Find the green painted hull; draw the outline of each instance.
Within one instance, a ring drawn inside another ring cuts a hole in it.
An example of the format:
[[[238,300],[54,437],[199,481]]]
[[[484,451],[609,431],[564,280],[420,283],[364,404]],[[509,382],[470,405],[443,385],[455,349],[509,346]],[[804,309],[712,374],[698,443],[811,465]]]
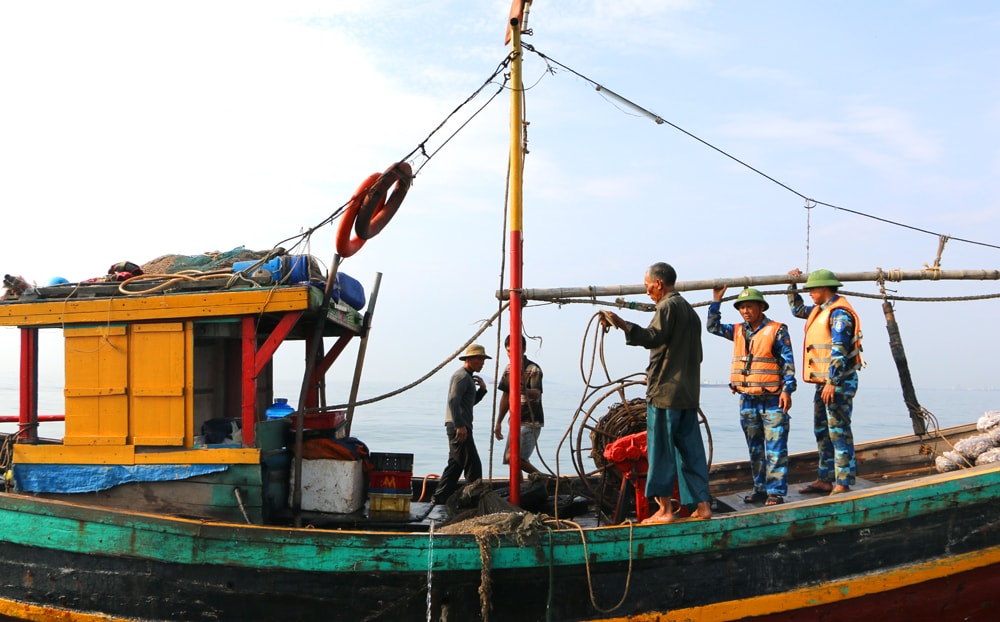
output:
[[[222,620],[312,619],[335,610],[339,619],[426,619],[429,607],[436,616],[445,611],[454,620],[481,616],[482,551],[475,537],[468,534],[389,533],[265,527],[186,520],[89,507],[19,495],[0,495],[1,600],[42,607],[61,606],[74,611],[95,611],[143,619],[174,619],[196,614]],[[776,595],[860,576],[874,577],[966,554],[972,561],[954,568],[952,572],[996,572],[1000,565],[974,559],[1000,550],[1000,465],[900,482],[813,501],[672,524],[552,530],[521,546],[506,537],[489,538],[491,619],[598,619],[655,612],[665,614]],[[623,604],[612,612],[603,612],[624,595]],[[859,606],[872,599],[841,597]]]

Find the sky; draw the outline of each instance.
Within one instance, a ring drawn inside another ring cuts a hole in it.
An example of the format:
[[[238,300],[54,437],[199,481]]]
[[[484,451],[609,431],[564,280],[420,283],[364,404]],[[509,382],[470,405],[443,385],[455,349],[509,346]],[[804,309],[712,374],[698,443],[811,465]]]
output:
[[[509,279],[504,251],[510,93],[499,78],[434,132],[504,62],[508,1],[368,0],[361,2],[41,2],[0,4],[0,199],[3,215],[2,270],[43,286],[55,275],[76,281],[103,275],[115,261],[144,263],[162,255],[270,248],[330,219],[368,176],[408,156],[418,173],[402,207],[384,231],[339,266],[369,289],[382,273],[360,394],[421,379],[463,345],[499,309],[495,292]],[[784,273],[793,268],[859,272],[887,269],[919,270],[935,260],[939,232],[951,236],[940,261],[945,270],[997,270],[1000,259],[1000,5],[986,1],[863,1],[540,0],[532,6],[525,41],[554,62],[528,50],[523,61],[528,148],[524,173],[524,287],[531,288],[638,285],[651,262],[669,261],[683,281]],[[989,326],[999,303],[994,299],[974,302],[899,302],[895,310],[916,386],[1000,389],[992,357],[1000,338]],[[581,365],[593,355],[592,304],[530,305],[523,312],[529,357],[541,364],[550,383],[582,386]],[[860,386],[892,387],[897,381],[879,301],[857,298],[868,362]],[[1000,293],[1000,282],[889,284],[901,296],[942,298]],[[648,355],[610,332],[602,347],[612,378],[642,371]],[[725,382],[732,345],[706,333],[703,380]],[[296,388],[303,350],[294,342],[279,349],[276,376]],[[346,401],[356,347],[330,372],[329,401]],[[295,251],[333,262],[335,227],[325,226]],[[18,331],[0,328],[0,373],[16,374]],[[769,318],[788,323],[798,350],[803,322],[792,318],[782,296],[770,296]],[[600,93],[598,83],[670,122],[661,125]],[[494,352],[498,336],[496,323],[478,340]],[[430,379],[444,391],[454,360]],[[844,289],[877,295],[874,283],[856,283]],[[649,315],[623,309],[621,316],[644,325]],[[710,291],[685,292],[692,303],[709,301]],[[58,353],[60,344],[43,338],[43,348]],[[728,303],[722,319],[738,320]],[[808,210],[803,196],[822,203]],[[59,374],[61,361],[42,372]]]

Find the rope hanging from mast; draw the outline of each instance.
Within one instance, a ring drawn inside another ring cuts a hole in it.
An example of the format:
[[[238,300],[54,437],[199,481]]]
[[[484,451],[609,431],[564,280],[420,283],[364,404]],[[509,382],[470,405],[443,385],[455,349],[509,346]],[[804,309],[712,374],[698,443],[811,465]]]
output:
[[[927,421],[925,415],[926,411],[920,405],[916,395],[898,325],[896,321],[892,304],[888,299],[885,286],[885,279],[882,275],[882,269],[878,268],[879,275],[878,283],[883,299],[882,307],[886,320],[891,354],[896,365],[905,404],[910,415],[912,426],[915,434],[922,436],[927,433]]]

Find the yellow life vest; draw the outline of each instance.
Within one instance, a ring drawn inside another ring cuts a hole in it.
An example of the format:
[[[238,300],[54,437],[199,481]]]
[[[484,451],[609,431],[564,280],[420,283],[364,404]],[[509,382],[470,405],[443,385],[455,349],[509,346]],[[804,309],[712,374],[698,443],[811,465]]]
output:
[[[730,389],[743,394],[757,395],[762,394],[776,394],[781,392],[782,379],[780,373],[783,363],[772,354],[777,331],[783,325],[769,320],[766,325],[762,326],[749,340],[745,338],[743,323],[734,325],[734,352],[730,380]]]
[[[828,380],[833,342],[830,324],[830,315],[834,309],[844,309],[854,318],[855,330],[850,344],[851,348],[846,357],[850,365],[849,372],[862,368],[864,362],[861,355],[861,343],[862,333],[858,315],[845,298],[838,296],[826,309],[820,309],[820,304],[813,307],[806,321],[804,347],[803,380],[815,384],[824,384]]]

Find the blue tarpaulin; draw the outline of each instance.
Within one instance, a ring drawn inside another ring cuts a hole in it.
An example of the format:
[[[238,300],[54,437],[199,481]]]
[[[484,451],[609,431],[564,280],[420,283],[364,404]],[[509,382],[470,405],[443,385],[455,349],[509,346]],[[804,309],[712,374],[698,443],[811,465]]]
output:
[[[167,481],[182,480],[202,475],[225,471],[228,465],[212,464],[143,465],[77,465],[55,464],[16,464],[13,468],[15,489],[20,492],[53,493],[84,493],[109,489],[124,483],[135,482]]]

